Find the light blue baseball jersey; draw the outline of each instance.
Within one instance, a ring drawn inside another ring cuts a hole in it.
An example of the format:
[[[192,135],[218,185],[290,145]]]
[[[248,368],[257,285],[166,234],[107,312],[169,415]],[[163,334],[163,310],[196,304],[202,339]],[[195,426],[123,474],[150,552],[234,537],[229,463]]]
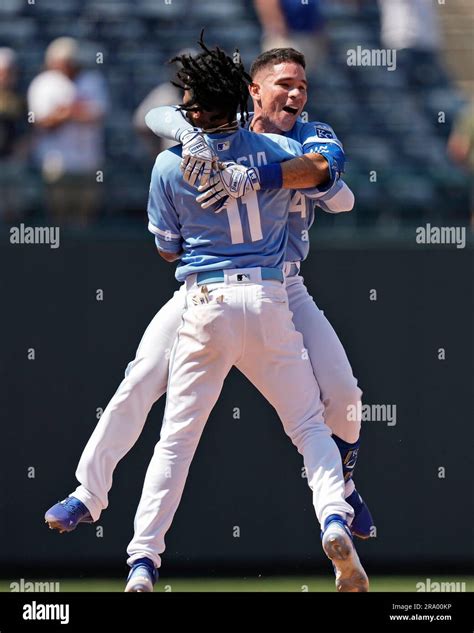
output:
[[[325,201],[336,195],[341,184],[338,180],[339,176],[344,170],[345,159],[342,145],[329,125],[322,122],[305,122],[299,119],[290,131],[281,135],[299,141],[304,153],[319,153],[327,157],[330,173],[330,180],[327,185],[318,189],[313,189],[311,195],[307,189],[304,196],[299,192],[295,192],[290,205],[289,228],[289,237],[285,261],[292,261],[304,260],[307,256],[309,251],[309,230],[314,221],[315,213],[315,204],[306,196],[310,195],[317,200],[316,204],[326,210]],[[156,134],[165,138],[178,139],[185,129],[193,129],[191,125],[183,115],[178,106],[172,107],[158,107],[147,113],[146,122],[149,128]],[[252,119],[252,114],[246,125],[248,129]]]
[[[187,275],[197,272],[231,268],[262,267],[281,268],[285,260],[285,252],[288,234],[288,216],[291,197],[294,192],[282,189],[251,192],[245,196],[245,201],[230,199],[221,213],[215,213],[213,208],[203,210],[196,201],[197,190],[184,181],[179,166],[181,159],[181,145],[159,154],[152,172],[148,206],[149,230],[154,234],[157,246],[160,250],[177,253],[184,251],[176,270],[176,278],[181,282]],[[301,145],[293,140],[279,135],[256,134],[240,128],[237,132],[228,135],[216,134],[206,135],[207,142],[212,146],[220,161],[232,160],[247,166],[257,166],[291,159],[303,153]]]
[[[290,131],[281,133],[282,136],[296,140],[302,147],[304,153],[319,153],[327,158],[330,170],[330,182],[319,190],[324,193],[335,186],[340,175],[344,170],[345,158],[343,148],[333,129],[324,122],[304,122],[299,118]],[[307,258],[309,251],[309,231],[315,219],[315,201],[296,190],[292,196],[290,204],[289,227],[289,233],[285,261],[299,261]],[[252,118],[250,117],[246,127],[250,127]]]

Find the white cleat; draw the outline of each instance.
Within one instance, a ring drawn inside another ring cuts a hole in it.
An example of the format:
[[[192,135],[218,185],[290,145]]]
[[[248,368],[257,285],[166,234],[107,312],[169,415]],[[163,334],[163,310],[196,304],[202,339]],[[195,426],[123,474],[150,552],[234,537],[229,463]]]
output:
[[[150,573],[145,566],[141,565],[131,570],[131,571],[127,580],[128,580],[125,590],[125,592],[153,592],[153,588],[154,582],[152,577]]]
[[[363,568],[350,536],[346,530],[343,523],[339,521],[333,520],[328,523],[323,535],[322,542],[323,549],[327,556],[332,561],[336,576],[336,588],[338,592],[369,592],[369,582],[367,574]]]

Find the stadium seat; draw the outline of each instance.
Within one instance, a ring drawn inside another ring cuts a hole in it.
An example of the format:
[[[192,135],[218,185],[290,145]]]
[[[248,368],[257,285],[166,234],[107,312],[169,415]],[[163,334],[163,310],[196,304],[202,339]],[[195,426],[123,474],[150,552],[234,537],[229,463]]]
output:
[[[24,0],[3,0],[0,4],[0,16],[7,15],[13,15],[17,14],[21,12],[25,5]]]
[[[38,29],[38,23],[32,18],[28,18],[16,19],[11,17],[0,20],[0,41],[5,45],[13,46],[13,48],[19,49],[23,46],[25,41],[35,41],[35,37]]]
[[[188,3],[184,0],[172,0],[172,2],[168,4],[164,2],[158,2],[155,0],[138,0],[136,3],[136,13],[144,18],[158,18],[163,21],[172,21],[177,19],[186,15],[188,11]]]
[[[102,19],[119,18],[126,20],[134,16],[135,8],[135,4],[121,0],[88,0],[82,11],[83,15],[98,17]]]
[[[56,0],[42,0],[34,3],[31,7],[34,7],[34,12],[40,14],[38,15],[47,14],[52,16],[65,15],[70,15],[77,14],[81,9],[81,4],[80,0],[62,0],[59,2]]]

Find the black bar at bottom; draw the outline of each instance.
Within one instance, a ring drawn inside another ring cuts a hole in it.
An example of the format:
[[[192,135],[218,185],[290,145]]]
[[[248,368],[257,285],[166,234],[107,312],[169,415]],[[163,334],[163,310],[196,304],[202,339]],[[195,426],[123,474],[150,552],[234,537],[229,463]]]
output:
[[[440,631],[459,633],[470,633],[474,630],[472,612],[472,593],[421,594],[395,593],[344,594],[314,593],[170,593],[142,595],[111,593],[0,593],[0,633],[56,632],[71,633],[214,633],[373,633]]]

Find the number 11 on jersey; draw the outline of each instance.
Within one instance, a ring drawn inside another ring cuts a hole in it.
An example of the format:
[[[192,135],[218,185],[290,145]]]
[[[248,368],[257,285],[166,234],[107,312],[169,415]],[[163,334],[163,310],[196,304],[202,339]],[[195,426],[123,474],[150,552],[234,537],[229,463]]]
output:
[[[245,207],[248,219],[251,241],[254,242],[263,239],[260,217],[260,211],[256,192],[253,191],[248,193],[240,200],[241,204]],[[232,244],[244,243],[243,230],[238,201],[233,198],[229,198],[225,205],[227,213],[229,224]]]

